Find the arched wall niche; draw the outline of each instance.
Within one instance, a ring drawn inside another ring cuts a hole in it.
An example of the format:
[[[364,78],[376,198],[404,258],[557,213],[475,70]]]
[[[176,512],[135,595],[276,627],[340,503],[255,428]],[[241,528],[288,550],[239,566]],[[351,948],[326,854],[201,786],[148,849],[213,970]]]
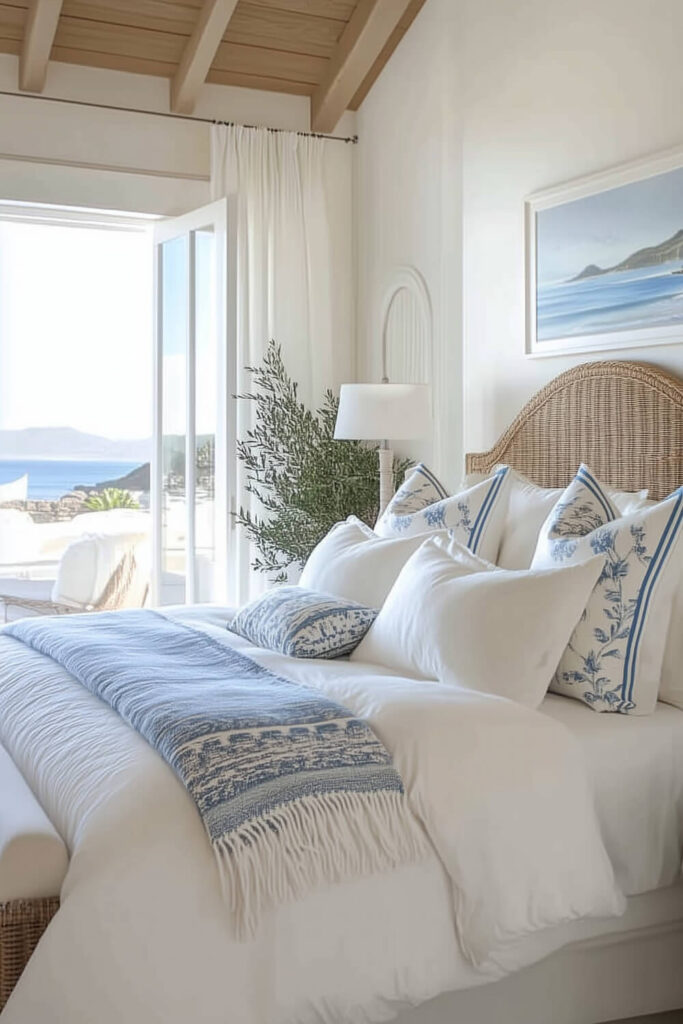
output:
[[[381,334],[383,379],[393,383],[419,383],[432,385],[433,319],[431,300],[425,280],[416,268],[402,265],[393,272],[386,290],[382,307],[382,327]],[[419,440],[397,444],[397,450],[415,460],[429,462],[433,459],[434,445],[433,436]]]
[[[414,267],[403,266],[396,270],[386,291],[382,309],[382,375],[395,383],[431,383],[432,343],[432,309],[428,290],[423,277]]]

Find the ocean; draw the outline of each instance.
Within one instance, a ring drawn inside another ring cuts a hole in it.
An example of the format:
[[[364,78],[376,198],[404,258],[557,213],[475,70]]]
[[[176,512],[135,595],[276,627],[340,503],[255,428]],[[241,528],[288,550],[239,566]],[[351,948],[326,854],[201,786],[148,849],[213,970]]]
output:
[[[94,486],[98,483],[119,478],[127,474],[139,466],[140,462],[125,462],[50,460],[9,460],[0,458],[0,484],[10,482],[28,473],[28,498],[35,500],[54,500],[71,491],[78,484]]]
[[[539,285],[537,315],[537,337],[539,341],[616,331],[679,325],[683,328],[683,274],[673,273],[682,268],[681,260],[656,266],[629,271],[614,272],[578,281]]]

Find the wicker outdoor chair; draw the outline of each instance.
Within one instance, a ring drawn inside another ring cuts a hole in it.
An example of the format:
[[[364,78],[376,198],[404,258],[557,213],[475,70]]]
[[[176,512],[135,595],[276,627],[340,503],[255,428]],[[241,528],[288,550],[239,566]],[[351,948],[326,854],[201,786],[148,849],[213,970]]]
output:
[[[136,546],[132,545],[123,554],[96,601],[89,604],[79,605],[30,596],[23,596],[2,591],[2,582],[0,578],[0,604],[3,608],[5,622],[9,621],[9,614],[12,609],[28,615],[65,615],[116,610],[126,607],[142,607],[146,602],[149,590],[147,568],[138,558]]]

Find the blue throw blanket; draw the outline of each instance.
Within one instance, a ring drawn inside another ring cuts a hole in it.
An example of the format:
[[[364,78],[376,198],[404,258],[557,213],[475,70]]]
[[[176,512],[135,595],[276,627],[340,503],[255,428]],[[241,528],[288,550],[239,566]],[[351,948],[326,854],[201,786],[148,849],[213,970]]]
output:
[[[422,852],[421,832],[408,808],[401,780],[388,753],[366,723],[316,691],[281,678],[208,635],[151,611],[139,610],[64,617],[26,619],[6,627],[4,632],[57,662],[140,733],[170,765],[195,802],[215,852],[224,892],[235,913],[239,935],[252,935],[264,907],[300,896],[317,883],[339,881],[413,860]]]

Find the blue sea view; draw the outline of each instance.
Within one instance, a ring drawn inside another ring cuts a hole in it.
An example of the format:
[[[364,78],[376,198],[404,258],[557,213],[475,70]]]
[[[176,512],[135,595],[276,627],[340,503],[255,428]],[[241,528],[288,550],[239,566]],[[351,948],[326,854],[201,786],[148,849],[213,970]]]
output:
[[[683,274],[674,273],[683,267],[683,262],[679,260],[655,266],[628,271],[616,271],[582,280],[538,285],[537,336],[539,341],[617,331],[683,325]]]
[[[54,500],[69,492],[77,485],[85,485],[94,486],[99,483],[120,478],[139,466],[140,462],[44,460],[33,459],[13,460],[0,459],[0,484],[10,482],[28,473],[28,498],[35,500]]]

